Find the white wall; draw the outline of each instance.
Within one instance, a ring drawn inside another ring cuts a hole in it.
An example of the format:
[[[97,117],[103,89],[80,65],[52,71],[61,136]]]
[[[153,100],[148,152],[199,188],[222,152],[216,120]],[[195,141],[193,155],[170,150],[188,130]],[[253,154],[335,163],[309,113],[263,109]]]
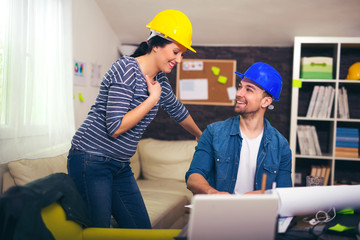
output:
[[[102,77],[110,67],[113,62],[120,56],[117,49],[120,44],[120,42],[111,28],[100,9],[94,0],[73,0],[72,10],[73,14],[72,18],[73,24],[73,57],[75,61],[79,61],[85,63],[84,75],[86,82],[85,86],[74,85],[74,94],[75,128],[79,128],[82,123],[85,119],[91,107],[94,103],[100,87],[91,85],[91,72],[92,64],[97,64],[101,65],[100,76]],[[80,102],[78,95],[80,92],[85,100]]]

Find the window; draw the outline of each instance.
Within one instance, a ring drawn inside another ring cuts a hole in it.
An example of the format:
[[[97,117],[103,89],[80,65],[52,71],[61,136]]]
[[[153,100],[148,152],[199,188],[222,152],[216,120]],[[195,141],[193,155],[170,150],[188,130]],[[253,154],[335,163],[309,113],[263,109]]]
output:
[[[0,17],[1,15],[0,24],[0,125],[2,125],[6,123],[6,116],[5,97],[6,99],[5,91],[6,87],[5,80],[5,59],[4,61],[5,55],[4,57],[5,52],[4,48],[5,42],[5,28],[7,24],[6,19],[7,19],[7,15],[5,3],[7,1],[1,1],[0,4]]]
[[[0,7],[0,93],[0,163],[6,162],[29,156],[35,157],[46,152],[53,156],[67,151],[74,131],[74,120],[72,90],[72,55],[71,0],[58,0],[44,1],[26,0],[20,1],[2,0]]]

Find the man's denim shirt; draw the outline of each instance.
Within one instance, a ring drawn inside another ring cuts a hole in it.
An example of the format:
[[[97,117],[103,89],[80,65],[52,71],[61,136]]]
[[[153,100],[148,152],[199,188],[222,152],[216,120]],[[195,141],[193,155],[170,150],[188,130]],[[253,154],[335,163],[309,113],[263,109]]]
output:
[[[239,127],[240,118],[238,116],[222,121],[213,123],[209,125],[200,138],[190,167],[185,177],[186,181],[191,174],[198,173],[202,175],[209,183],[213,187],[217,190],[233,193],[237,177],[242,139]],[[257,164],[255,178],[254,189],[257,190],[261,189],[261,182],[263,173],[267,173],[267,180],[266,189],[272,189],[272,182],[276,182],[276,187],[292,187],[291,170],[291,151],[289,147],[288,141],[264,118],[264,130],[257,158]]]

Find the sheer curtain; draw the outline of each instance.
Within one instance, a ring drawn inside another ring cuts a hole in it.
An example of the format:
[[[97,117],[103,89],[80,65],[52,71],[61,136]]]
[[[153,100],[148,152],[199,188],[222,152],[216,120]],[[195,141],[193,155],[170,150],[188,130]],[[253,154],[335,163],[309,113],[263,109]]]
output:
[[[71,0],[2,0],[2,20],[4,24],[2,30],[3,36],[3,47],[4,77],[2,86],[3,90],[1,95],[0,148],[0,164],[23,158],[32,158],[56,156],[69,150],[70,142],[75,130],[74,122],[72,78],[72,43]]]

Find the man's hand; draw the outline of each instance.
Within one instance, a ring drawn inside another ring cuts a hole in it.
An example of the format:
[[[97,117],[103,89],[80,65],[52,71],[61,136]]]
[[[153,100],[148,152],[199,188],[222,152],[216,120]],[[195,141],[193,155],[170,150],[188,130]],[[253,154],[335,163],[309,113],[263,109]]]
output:
[[[222,192],[217,190],[210,186],[208,182],[206,180],[201,174],[197,173],[194,173],[190,175],[187,181],[187,187],[194,195],[197,194],[231,194],[227,192]]]
[[[225,192],[219,191],[215,189],[211,189],[206,193],[209,194],[217,194],[230,195],[230,193],[229,192]]]
[[[247,192],[244,194],[262,194],[262,191],[260,190],[256,190],[256,191]]]

